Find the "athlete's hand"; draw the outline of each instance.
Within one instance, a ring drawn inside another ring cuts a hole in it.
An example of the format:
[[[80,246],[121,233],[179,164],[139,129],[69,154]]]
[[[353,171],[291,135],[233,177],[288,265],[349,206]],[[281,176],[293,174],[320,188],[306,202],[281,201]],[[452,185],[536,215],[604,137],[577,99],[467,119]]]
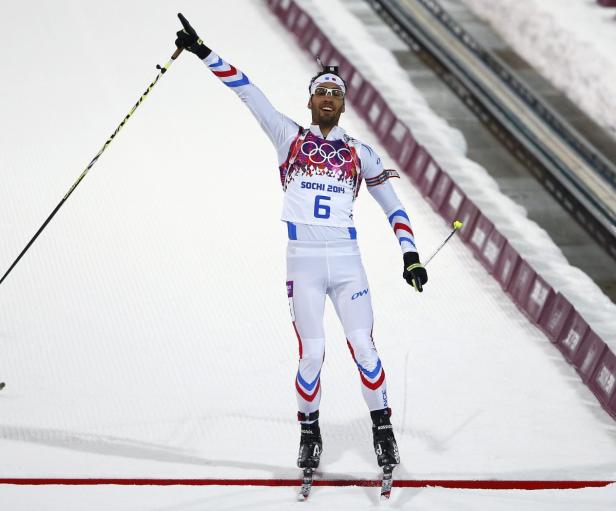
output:
[[[418,292],[423,292],[423,285],[427,283],[428,279],[426,270],[420,262],[419,257],[417,252],[407,252],[403,254],[404,262],[404,266],[403,277],[409,285],[413,286]]]
[[[176,33],[177,37],[175,43],[178,48],[183,48],[197,55],[202,60],[208,56],[211,52],[209,48],[203,44],[203,42],[184,16],[178,12],[178,16],[184,28]]]

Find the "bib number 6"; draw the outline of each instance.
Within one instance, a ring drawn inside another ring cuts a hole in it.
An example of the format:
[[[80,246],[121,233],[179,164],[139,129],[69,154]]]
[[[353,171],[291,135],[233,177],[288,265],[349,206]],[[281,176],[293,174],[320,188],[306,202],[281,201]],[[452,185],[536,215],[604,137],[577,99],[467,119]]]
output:
[[[332,197],[321,195],[315,195],[314,212],[314,216],[317,218],[321,218],[326,219],[330,217],[331,210],[331,206],[327,204],[324,204],[324,202],[330,201]]]

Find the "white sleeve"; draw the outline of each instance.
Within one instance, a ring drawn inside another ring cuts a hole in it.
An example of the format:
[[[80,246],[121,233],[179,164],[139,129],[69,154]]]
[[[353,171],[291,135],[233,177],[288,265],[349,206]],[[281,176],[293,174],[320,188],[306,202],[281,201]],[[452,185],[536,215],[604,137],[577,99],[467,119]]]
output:
[[[260,89],[254,85],[244,73],[226,62],[212,51],[203,61],[214,74],[226,85],[234,91],[247,106],[269,138],[276,149],[279,165],[285,161],[291,144],[298,133],[300,126],[288,117],[277,111]]]
[[[393,177],[400,177],[395,170],[384,169],[380,157],[368,146],[362,144],[360,154],[362,170],[368,190],[372,196],[380,205],[388,219],[401,247],[402,252],[417,252],[414,235],[411,227],[410,220],[393,187],[389,179]]]

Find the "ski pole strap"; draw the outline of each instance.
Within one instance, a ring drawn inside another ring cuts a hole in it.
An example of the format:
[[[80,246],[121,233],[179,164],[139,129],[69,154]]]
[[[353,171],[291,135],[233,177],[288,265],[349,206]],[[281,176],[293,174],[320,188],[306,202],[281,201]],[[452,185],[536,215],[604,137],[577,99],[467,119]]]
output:
[[[319,412],[318,410],[316,411],[308,414],[301,412],[298,411],[297,417],[299,422],[310,423],[317,421],[319,418]]]
[[[407,267],[406,270],[410,272],[411,271],[414,269],[419,268],[423,268],[424,266],[424,265],[420,263],[416,263]]]
[[[415,290],[419,292],[422,290],[422,283],[417,279],[415,275],[413,275],[412,278],[412,285]],[[420,263],[414,263],[407,267],[406,270],[408,272],[412,272],[412,270],[420,268],[424,268],[424,265]]]

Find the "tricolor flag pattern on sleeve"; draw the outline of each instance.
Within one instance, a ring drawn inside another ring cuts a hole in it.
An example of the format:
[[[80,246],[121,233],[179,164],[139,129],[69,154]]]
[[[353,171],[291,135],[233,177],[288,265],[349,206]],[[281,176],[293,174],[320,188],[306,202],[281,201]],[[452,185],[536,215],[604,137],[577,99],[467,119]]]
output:
[[[232,88],[252,83],[244,73],[225,61],[219,56],[212,51],[205,60],[210,70],[226,85]]]
[[[409,218],[404,209],[398,209],[388,216],[388,218],[390,223],[404,253],[405,252],[412,251],[417,253],[413,231],[412,231]]]
[[[366,185],[369,187],[377,186],[383,183],[389,179],[393,177],[398,178],[400,177],[397,171],[393,169],[384,169],[382,173],[372,178],[366,178]]]

